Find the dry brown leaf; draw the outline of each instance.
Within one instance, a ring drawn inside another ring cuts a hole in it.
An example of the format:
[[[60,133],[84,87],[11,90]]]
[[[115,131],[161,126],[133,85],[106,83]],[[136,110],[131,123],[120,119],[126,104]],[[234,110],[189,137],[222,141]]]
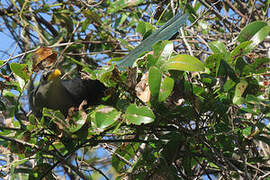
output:
[[[141,79],[141,81],[136,85],[135,89],[137,97],[142,101],[146,103],[150,101],[150,99],[151,95],[149,86],[148,81],[148,73],[149,72],[145,73]]]
[[[35,53],[36,57],[34,61],[34,66],[33,70],[35,71],[42,70],[49,67],[56,61],[57,57],[57,53],[53,52],[52,48],[46,47],[40,47]]]

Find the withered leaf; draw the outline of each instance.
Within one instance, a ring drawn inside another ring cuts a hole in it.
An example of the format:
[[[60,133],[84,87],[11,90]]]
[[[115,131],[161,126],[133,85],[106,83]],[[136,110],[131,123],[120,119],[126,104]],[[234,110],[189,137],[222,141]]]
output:
[[[36,58],[34,60],[33,70],[35,71],[42,70],[49,67],[56,61],[57,57],[57,53],[55,52],[53,52],[52,48],[46,47],[41,47],[35,52]]]

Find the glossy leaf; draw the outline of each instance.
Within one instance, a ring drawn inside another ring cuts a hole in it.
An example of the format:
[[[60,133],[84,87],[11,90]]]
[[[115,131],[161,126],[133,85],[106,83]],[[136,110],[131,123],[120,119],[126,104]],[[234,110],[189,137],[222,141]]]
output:
[[[138,5],[144,2],[144,0],[128,1],[130,0],[119,0],[115,1],[110,4],[108,12],[112,13],[116,13],[116,12],[121,10],[129,6]]]
[[[178,55],[173,57],[167,62],[164,64],[164,68],[167,70],[172,70],[189,71],[203,71],[205,66],[204,65],[201,61],[194,57],[189,55],[183,54],[182,55]]]
[[[126,114],[127,124],[133,124],[137,125],[146,124],[153,122],[155,118],[155,116],[151,109],[150,109],[147,107],[146,106],[138,107],[134,104],[131,104],[127,109]]]
[[[136,28],[136,32],[137,32],[144,36],[145,34],[146,33],[150,31],[154,30],[154,29],[153,25],[147,22],[141,22],[143,21],[139,22]]]
[[[257,33],[263,28],[267,26],[268,26],[266,22],[256,21],[254,22],[253,22],[247,25],[240,33],[237,38],[237,41],[242,42],[251,40],[255,35]]]
[[[246,41],[241,43],[235,48],[234,48],[230,55],[228,63],[229,61],[230,65],[231,63],[235,63],[236,60],[240,57],[241,57],[250,51],[250,49],[246,47],[249,47],[252,42],[253,41]]]
[[[172,78],[168,77],[162,77],[161,71],[157,68],[155,67],[151,67],[149,71],[148,84],[149,82],[150,91],[153,98],[158,100],[158,102],[162,102],[167,99],[167,98],[171,93],[173,89],[174,85],[174,81]]]
[[[169,41],[161,41],[163,42],[159,42],[153,46],[154,53],[153,58],[154,60],[151,64],[151,61],[149,61],[149,66],[155,65],[155,66],[159,67],[166,63],[174,50],[173,47],[173,43]]]
[[[161,83],[162,77],[161,71],[157,68],[153,66],[149,70],[149,74],[148,81],[152,97],[157,98],[159,94],[160,90]]]
[[[266,22],[256,21],[248,25],[242,30],[237,38],[237,40],[240,42],[249,41],[253,42],[248,46],[246,47],[246,51],[250,51],[251,50],[255,47],[261,42],[262,42],[269,33],[270,31],[270,27]]]
[[[171,93],[174,87],[174,81],[173,79],[169,77],[165,77],[165,79],[164,77],[161,83],[159,96],[158,97],[158,101],[161,102],[165,101]]]
[[[76,117],[75,119],[72,115],[73,120],[76,119],[76,123],[75,121],[74,124],[70,124],[68,128],[69,130],[69,132],[74,133],[80,130],[85,124],[86,122],[87,124],[87,118],[90,118],[88,117],[83,117],[82,118],[81,113],[78,113],[77,119]]]
[[[243,100],[242,96],[246,89],[248,85],[248,82],[244,80],[241,80],[236,86],[234,98],[233,99],[233,103],[236,104],[241,104]]]
[[[14,73],[18,76],[25,80],[26,81],[27,79],[28,81],[30,77],[29,76],[27,73],[27,66],[26,64],[12,63],[11,62],[10,67],[11,69],[13,73]]]
[[[234,87],[236,83],[232,80],[230,79],[226,81],[223,87],[225,92],[229,91],[230,89]]]
[[[112,124],[116,122],[120,115],[120,111],[119,113],[115,108],[106,106],[99,106],[91,115],[92,121],[92,125],[95,127],[103,129],[108,127],[112,125]]]
[[[262,28],[252,37],[251,41],[253,42],[251,47],[253,48],[263,41],[268,35],[270,31],[270,26],[266,26]]]
[[[227,53],[226,47],[224,43],[220,41],[213,41],[209,43],[208,44],[208,45],[213,53],[218,54],[223,54]]]

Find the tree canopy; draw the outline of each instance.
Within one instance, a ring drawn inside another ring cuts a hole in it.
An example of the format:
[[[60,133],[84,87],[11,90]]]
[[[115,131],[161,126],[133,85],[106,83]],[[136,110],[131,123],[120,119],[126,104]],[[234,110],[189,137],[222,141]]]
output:
[[[270,102],[269,97],[270,23],[269,0],[236,0],[232,1],[210,0],[179,1],[175,0],[98,0],[82,0],[74,1],[56,0],[52,1],[40,0],[7,0],[0,2],[1,36],[5,35],[13,40],[13,45],[8,49],[1,50],[0,71],[0,122],[1,166],[0,177],[8,179],[58,179],[64,176],[68,179],[226,179],[264,179],[270,177],[270,147],[269,132]],[[41,74],[53,68],[60,68],[67,80],[80,73],[87,79],[99,80],[108,88],[101,104],[90,106],[87,110],[77,107],[66,117],[58,111],[44,108],[41,117],[35,117],[29,106],[28,97],[29,91],[38,85]],[[182,14],[188,18],[184,26],[177,26],[175,35],[162,37],[152,45],[145,40],[174,17]],[[148,47],[147,51],[127,55],[142,42]],[[126,66],[119,66],[124,58]]]

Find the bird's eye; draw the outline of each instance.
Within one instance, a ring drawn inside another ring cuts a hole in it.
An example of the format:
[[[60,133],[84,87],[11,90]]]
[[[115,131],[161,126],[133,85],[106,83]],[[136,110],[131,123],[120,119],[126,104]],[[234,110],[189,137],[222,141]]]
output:
[[[49,74],[48,72],[44,73],[43,73],[41,78],[42,80],[42,81],[46,82],[48,80]]]
[[[47,80],[48,78],[48,74],[43,74],[42,76],[43,80]]]

